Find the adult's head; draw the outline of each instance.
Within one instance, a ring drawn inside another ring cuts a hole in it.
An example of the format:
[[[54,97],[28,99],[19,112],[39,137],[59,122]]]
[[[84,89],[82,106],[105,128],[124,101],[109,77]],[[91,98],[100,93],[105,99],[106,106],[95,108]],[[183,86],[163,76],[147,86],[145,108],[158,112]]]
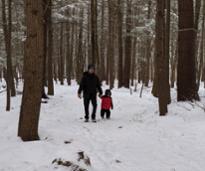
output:
[[[91,65],[88,65],[88,71],[90,74],[94,74],[95,72],[95,66],[93,64],[89,64]]]

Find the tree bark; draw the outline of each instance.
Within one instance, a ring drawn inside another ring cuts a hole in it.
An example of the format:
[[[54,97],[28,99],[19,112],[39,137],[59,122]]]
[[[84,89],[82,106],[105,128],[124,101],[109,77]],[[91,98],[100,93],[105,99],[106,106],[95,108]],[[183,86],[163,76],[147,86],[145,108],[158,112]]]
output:
[[[100,48],[100,67],[99,65],[100,69],[100,75],[102,79],[102,80],[106,80],[106,69],[105,65],[106,59],[105,53],[106,55],[106,41],[105,26],[105,1],[103,0],[100,2],[102,3],[101,12],[101,33]]]
[[[60,45],[59,60],[59,74],[60,84],[63,85],[64,85],[64,60],[63,45],[63,39],[64,41],[63,37],[64,29],[64,25],[62,22],[60,25]]]
[[[12,65],[12,46],[11,42],[12,36],[12,0],[8,0],[8,16],[7,18],[6,9],[6,5],[5,0],[2,0],[2,14],[3,30],[4,34],[5,50],[7,58],[7,62],[6,63],[7,67],[6,72],[7,72],[6,76],[7,92],[7,98],[6,111],[10,111],[10,96],[14,96],[16,95],[14,79]]]
[[[178,49],[178,70],[177,74],[178,76],[177,80],[178,96],[178,101],[186,101],[199,100],[199,96],[197,91],[196,78],[196,70],[195,49],[195,38],[196,40],[195,31],[196,31],[194,25],[194,17],[193,0],[188,0],[184,1],[178,0],[179,18],[179,25],[178,44],[179,48]]]
[[[84,61],[83,46],[83,25],[84,11],[82,8],[80,11],[80,17],[82,21],[81,20],[78,36],[78,47],[76,48],[77,50],[76,59],[77,57],[76,61],[77,67],[76,69],[77,73],[76,71],[77,82],[79,83],[83,72],[84,66]]]
[[[119,88],[123,87],[124,83],[123,82],[123,17],[122,4],[123,6],[122,0],[118,0],[118,57],[119,55],[118,64],[118,86]]]
[[[145,81],[144,79],[145,83],[145,86],[148,87],[150,78],[149,74],[150,76],[150,65],[151,51],[150,52],[151,46],[150,34],[148,31],[147,35],[146,46],[146,58],[145,73]],[[148,5],[148,12],[147,19],[150,20],[151,16],[151,12],[152,2],[153,1],[149,0]]]
[[[66,57],[66,67],[67,83],[69,85],[71,85],[71,79],[72,67],[73,69],[72,64],[73,60],[72,55],[72,51],[71,53],[72,49],[71,35],[70,31],[71,32],[70,26],[68,23],[66,26],[67,35],[66,38],[67,42]]]
[[[21,107],[19,123],[18,134],[22,139],[24,141],[28,141],[39,140],[38,130],[40,110],[41,104],[41,100],[43,81],[43,71],[44,39],[44,15],[43,0],[25,0],[25,9],[26,21],[27,31],[26,33],[27,37],[25,45],[24,69],[24,86]]]
[[[98,67],[99,60],[98,43],[98,36],[97,19],[98,18],[97,15],[98,11],[97,10],[97,0],[91,0],[91,53],[92,59],[91,57],[92,61],[91,62]]]
[[[48,78],[48,95],[54,95],[54,91],[53,76],[53,32],[52,15],[52,0],[48,0],[48,16],[47,20],[48,34],[48,55],[47,60],[48,60],[47,64]]]
[[[156,66],[155,71],[157,76],[157,80],[158,86],[157,90],[159,105],[159,111],[161,116],[163,116],[167,114],[168,110],[167,106],[168,104],[167,85],[166,80],[169,80],[167,72],[167,60],[165,54],[165,1],[163,0],[157,0],[157,4],[156,23],[156,40],[155,44],[156,48],[156,54],[155,58]]]
[[[115,38],[114,33],[115,29],[114,25],[115,11],[115,2],[113,0],[109,0],[111,1],[108,1],[108,7],[109,19],[108,24],[109,22],[108,31],[108,42],[107,46],[108,44],[107,50],[108,48],[107,57],[107,62],[109,83],[111,90],[114,86],[114,67],[116,67],[112,65],[114,65],[115,51]]]
[[[203,79],[202,75],[203,71],[204,59],[204,48],[205,42],[204,44],[205,38],[205,2],[203,2],[202,18],[201,29],[201,40],[200,49],[199,60],[200,58],[198,70],[197,84],[197,88],[199,91],[200,86],[201,78]]]
[[[125,47],[125,58],[124,69],[124,73],[127,73],[124,76],[124,86],[127,88],[131,87],[130,86],[130,82],[131,66],[131,43],[132,45],[131,30],[132,28],[131,27],[132,21],[131,16],[132,12],[131,7],[132,9],[132,2],[131,0],[127,0],[127,11],[126,26],[126,30]]]
[[[166,0],[166,5],[165,3],[166,11],[166,17],[165,22],[166,20],[165,29],[165,52],[166,64],[165,62],[166,71],[167,77],[166,75],[166,80],[164,80],[167,85],[166,86],[167,103],[168,104],[172,103],[171,102],[170,86],[169,81],[169,76],[170,74],[169,69],[170,53],[170,16],[171,8],[171,4],[170,0]]]

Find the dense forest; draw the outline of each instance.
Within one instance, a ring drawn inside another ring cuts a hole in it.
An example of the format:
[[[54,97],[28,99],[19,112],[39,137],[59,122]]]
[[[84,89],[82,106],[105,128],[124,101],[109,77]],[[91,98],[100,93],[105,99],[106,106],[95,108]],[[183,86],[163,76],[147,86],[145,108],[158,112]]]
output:
[[[1,82],[6,80],[7,100],[6,110],[9,111],[11,107],[11,101],[10,97],[16,96],[16,88],[20,82],[24,82],[24,86],[19,125],[19,134],[24,140],[34,139],[38,139],[37,128],[39,118],[41,98],[46,98],[55,94],[54,86],[55,82],[62,85],[66,84],[70,85],[72,80],[80,81],[82,73],[86,70],[88,64],[94,64],[96,67],[96,71],[101,81],[105,81],[109,85],[111,89],[115,86],[129,88],[131,92],[136,90],[139,83],[142,83],[141,91],[146,87],[152,86],[152,95],[158,98],[160,115],[166,115],[168,111],[167,107],[171,102],[170,88],[177,88],[177,97],[178,101],[189,101],[200,100],[198,92],[200,86],[205,80],[205,43],[204,45],[205,38],[204,34],[205,30],[205,2],[201,0],[190,0],[184,1],[178,0],[143,0],[43,0],[38,0],[34,1],[30,0],[1,0],[0,4],[1,8],[0,31],[0,76]]]
[[[205,171],[204,159],[205,153],[205,0],[0,0],[0,127],[0,171]]]

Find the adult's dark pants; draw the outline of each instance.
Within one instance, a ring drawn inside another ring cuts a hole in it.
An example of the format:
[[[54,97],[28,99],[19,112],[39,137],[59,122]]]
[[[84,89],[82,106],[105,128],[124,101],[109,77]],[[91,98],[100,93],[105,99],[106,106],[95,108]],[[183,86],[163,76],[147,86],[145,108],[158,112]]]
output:
[[[95,94],[84,94],[84,101],[85,115],[85,119],[89,119],[89,105],[91,101],[93,107],[92,116],[91,115],[92,119],[96,119],[97,102],[97,95]]]

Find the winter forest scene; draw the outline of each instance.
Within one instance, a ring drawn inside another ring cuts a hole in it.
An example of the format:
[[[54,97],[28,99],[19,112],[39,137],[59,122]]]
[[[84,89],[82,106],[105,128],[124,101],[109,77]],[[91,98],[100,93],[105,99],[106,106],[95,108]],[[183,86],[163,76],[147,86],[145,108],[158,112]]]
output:
[[[205,0],[0,0],[0,123],[0,171],[205,171]]]

